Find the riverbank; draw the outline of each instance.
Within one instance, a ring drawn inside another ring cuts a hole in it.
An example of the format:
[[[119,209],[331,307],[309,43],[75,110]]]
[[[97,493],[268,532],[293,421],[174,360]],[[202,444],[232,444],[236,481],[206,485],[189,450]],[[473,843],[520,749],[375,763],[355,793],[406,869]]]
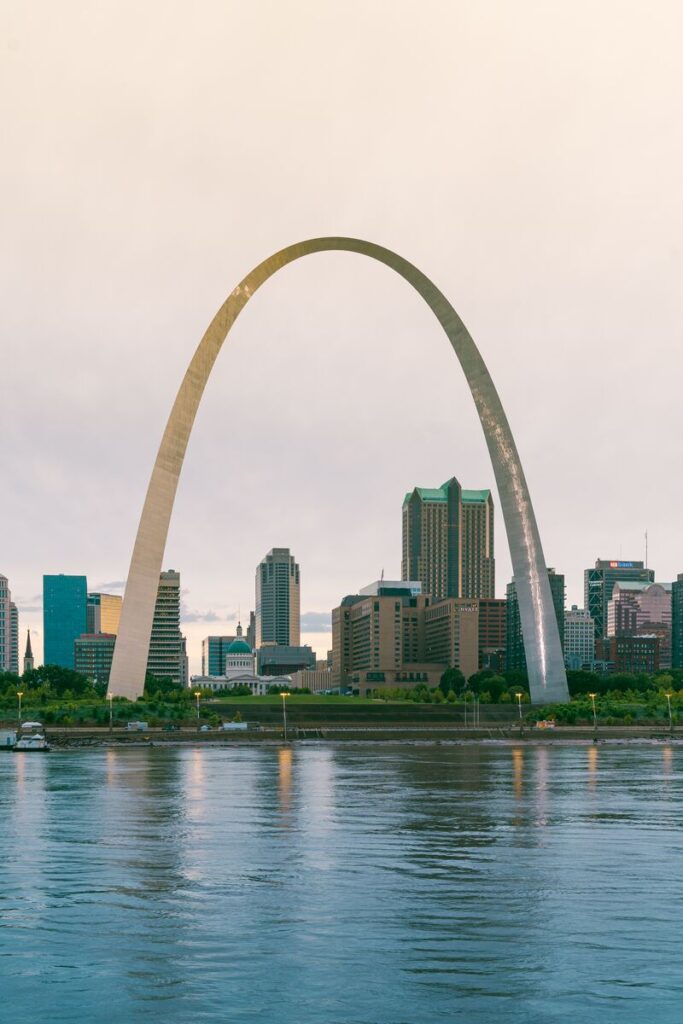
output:
[[[540,730],[526,726],[522,728],[419,726],[402,725],[387,727],[339,727],[295,728],[288,730],[287,743],[305,743],[314,741],[347,742],[421,742],[446,743],[497,742],[515,744],[549,745],[567,742],[674,742],[683,743],[683,727],[672,730],[653,727],[600,727],[596,732],[592,728],[568,726],[547,730]],[[265,728],[238,732],[206,731],[184,729],[168,732],[161,729],[150,729],[143,733],[119,729],[71,728],[49,729],[48,737],[53,749],[65,748],[116,746],[133,746],[208,745],[231,746],[244,744],[281,743],[285,740],[282,728]]]

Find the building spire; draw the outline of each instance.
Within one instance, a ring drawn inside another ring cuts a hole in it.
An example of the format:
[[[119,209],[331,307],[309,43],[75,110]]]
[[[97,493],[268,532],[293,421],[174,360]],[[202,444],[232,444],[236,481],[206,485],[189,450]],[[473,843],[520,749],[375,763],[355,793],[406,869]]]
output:
[[[27,638],[25,652],[23,662],[23,667],[24,673],[34,670],[34,660],[32,652],[30,633],[30,628],[27,631]]]

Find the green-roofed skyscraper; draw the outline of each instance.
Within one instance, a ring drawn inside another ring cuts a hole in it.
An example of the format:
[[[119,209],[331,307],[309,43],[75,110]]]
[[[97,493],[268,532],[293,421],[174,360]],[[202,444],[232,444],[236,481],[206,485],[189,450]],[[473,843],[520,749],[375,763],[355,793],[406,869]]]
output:
[[[423,592],[436,600],[447,598],[493,598],[495,593],[494,526],[494,506],[490,490],[463,490],[454,476],[439,488],[415,488],[405,496],[403,504],[403,538],[402,579],[421,581]]]

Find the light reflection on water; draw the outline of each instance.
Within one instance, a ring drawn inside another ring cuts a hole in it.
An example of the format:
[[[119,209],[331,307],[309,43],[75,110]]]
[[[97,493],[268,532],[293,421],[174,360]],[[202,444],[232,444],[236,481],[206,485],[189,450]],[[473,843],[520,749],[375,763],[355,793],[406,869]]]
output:
[[[680,1021],[683,978],[677,960],[681,890],[683,748],[665,746],[301,745],[91,750],[0,757],[0,864],[0,969],[4,1007],[51,1021],[243,1021],[282,1024],[424,1024],[460,1020],[483,1024],[503,1018],[516,1024],[600,1019],[600,1024]]]

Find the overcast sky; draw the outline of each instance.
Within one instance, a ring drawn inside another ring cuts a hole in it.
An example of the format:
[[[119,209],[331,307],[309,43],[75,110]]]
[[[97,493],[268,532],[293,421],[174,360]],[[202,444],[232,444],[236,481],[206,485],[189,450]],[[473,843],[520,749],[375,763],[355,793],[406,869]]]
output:
[[[598,557],[643,558],[645,528],[650,532],[650,563],[663,581],[683,571],[681,520],[683,182],[683,9],[678,2],[316,0],[308,2],[0,0],[1,442],[0,562],[40,655],[42,651],[42,573],[85,573],[91,590],[124,581],[148,478],[173,398],[194,348],[219,304],[252,266],[285,244],[324,233],[360,236],[393,248],[423,269],[452,300],[482,351],[512,423],[535,505],[547,561],[567,575],[568,601],[582,604],[582,571]],[[302,612],[319,628],[340,598],[379,576],[400,576],[401,501],[413,485],[434,486],[455,474],[466,488],[495,487],[475,408],[448,342],[422,301],[390,270],[351,254],[323,254],[291,265],[265,285],[238,320],[206,390],[181,479],[164,566],[181,570],[192,671],[197,671],[201,636],[230,630],[253,606],[255,565],[271,546],[290,546],[302,566]],[[502,596],[511,571],[501,516],[497,517],[497,591]],[[314,631],[304,637],[323,652],[330,635]]]

